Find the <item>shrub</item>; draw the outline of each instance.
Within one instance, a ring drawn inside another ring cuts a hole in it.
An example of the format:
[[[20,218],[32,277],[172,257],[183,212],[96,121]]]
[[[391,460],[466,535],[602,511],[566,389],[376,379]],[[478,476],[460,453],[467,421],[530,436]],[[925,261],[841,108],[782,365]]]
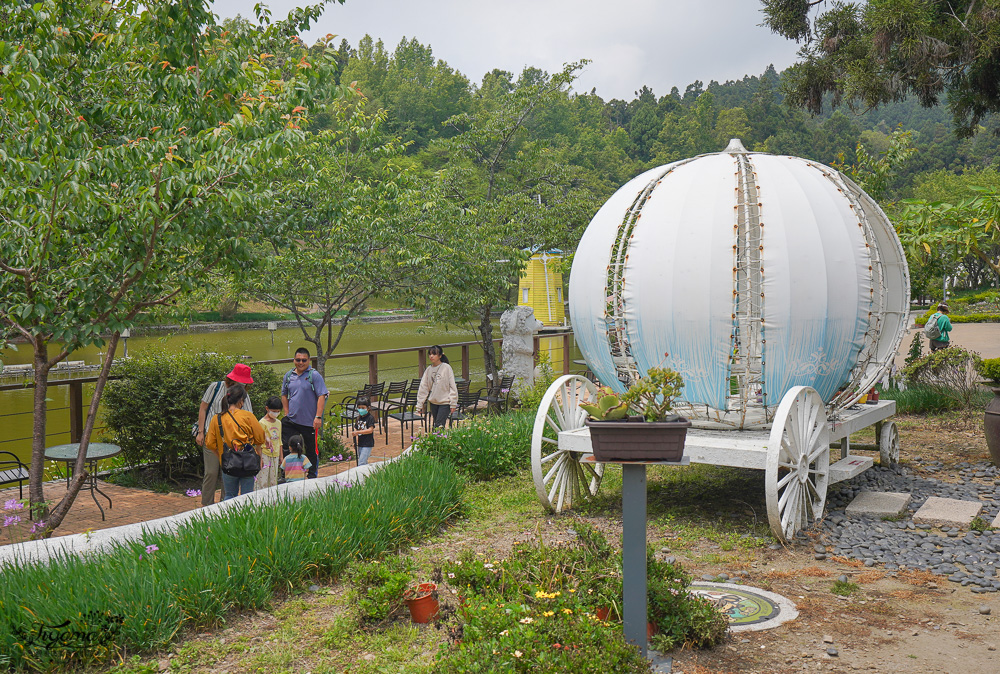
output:
[[[923,354],[923,339],[922,332],[918,331],[914,335],[907,355],[904,362],[904,366],[909,366],[921,358]]]
[[[636,649],[624,645],[621,623],[597,618],[598,609],[609,609],[613,618],[620,615],[622,592],[622,555],[614,550],[599,531],[585,522],[574,522],[577,539],[564,544],[517,544],[510,558],[490,561],[465,552],[447,570],[448,581],[464,600],[461,644],[439,656],[435,671],[483,671],[476,668],[477,660],[485,657],[500,670],[565,672],[646,671],[641,661],[635,659]],[[722,640],[729,623],[708,601],[692,596],[687,590],[690,579],[680,566],[656,560],[650,549],[647,559],[649,620],[655,622],[662,632],[659,644],[669,649],[684,643],[705,648]]]
[[[983,359],[979,364],[979,374],[985,379],[996,384],[1000,385],[1000,358],[993,358],[989,359]]]
[[[345,575],[353,586],[356,594],[355,602],[360,620],[365,623],[376,624],[387,621],[402,613],[403,605],[403,594],[410,582],[414,564],[409,557],[399,556],[386,556],[382,560],[360,561],[353,563]]]
[[[78,671],[91,664],[119,660],[128,653],[164,648],[186,627],[200,628],[217,624],[232,610],[259,610],[268,606],[276,589],[292,587],[306,579],[331,578],[342,572],[352,560],[375,557],[409,544],[433,532],[457,511],[461,492],[460,483],[451,468],[426,455],[416,455],[381,468],[361,485],[337,492],[330,490],[297,502],[288,500],[266,505],[249,503],[183,524],[176,533],[146,533],[142,540],[117,544],[110,553],[85,556],[67,554],[44,563],[23,561],[0,568],[0,652],[9,655],[11,667]],[[54,638],[37,639],[40,630]]]
[[[189,352],[171,353],[155,348],[116,364],[114,373],[122,379],[109,381],[102,399],[105,425],[114,435],[114,442],[122,447],[122,454],[127,464],[134,467],[146,464],[157,464],[163,475],[169,476],[179,469],[184,459],[201,457],[201,451],[190,435],[191,425],[197,421],[200,401],[209,383],[223,378],[241,358],[232,355]],[[255,411],[262,415],[267,397],[280,394],[280,376],[268,366],[253,364],[251,368],[254,384],[247,388]]]
[[[523,410],[499,416],[483,416],[475,417],[462,425],[445,430],[439,429],[430,434],[417,438],[414,443],[415,448],[447,461],[474,480],[487,480],[502,476],[515,474],[519,468],[526,466],[530,463],[530,441],[534,419],[534,410]]]
[[[903,370],[908,386],[936,389],[956,398],[962,406],[968,408],[978,401],[981,392],[975,376],[982,358],[977,354],[956,346],[952,346],[932,353],[921,358]]]
[[[549,387],[557,378],[553,370],[549,354],[543,353],[538,356],[536,368],[537,375],[532,386],[516,386],[513,392],[520,408],[533,411],[537,410],[545,393]]]
[[[903,389],[899,388],[887,388],[881,390],[881,398],[896,400],[898,414],[933,414],[961,408],[961,402],[952,390],[940,387],[915,386]]]

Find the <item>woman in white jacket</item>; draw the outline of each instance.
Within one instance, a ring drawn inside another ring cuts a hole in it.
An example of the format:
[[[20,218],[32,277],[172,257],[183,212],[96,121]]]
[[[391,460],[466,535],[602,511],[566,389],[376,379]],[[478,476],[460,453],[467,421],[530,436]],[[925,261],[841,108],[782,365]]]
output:
[[[440,345],[433,345],[428,351],[428,356],[431,362],[430,366],[426,368],[421,379],[417,399],[417,410],[422,410],[425,402],[429,400],[430,404],[430,414],[434,427],[444,427],[451,413],[457,409],[458,401],[458,393],[454,373]]]

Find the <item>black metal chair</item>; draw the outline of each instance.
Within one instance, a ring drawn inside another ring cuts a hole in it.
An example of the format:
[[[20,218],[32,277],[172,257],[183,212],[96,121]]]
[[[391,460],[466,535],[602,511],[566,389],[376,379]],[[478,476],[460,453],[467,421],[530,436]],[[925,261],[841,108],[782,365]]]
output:
[[[499,386],[491,387],[484,399],[488,404],[500,404],[504,412],[508,411],[512,392],[512,388],[514,381],[514,376],[502,376]]]
[[[417,391],[411,390],[406,393],[404,400],[395,408],[400,410],[396,412],[384,414],[386,431],[385,438],[386,445],[388,442],[388,423],[390,418],[399,421],[401,425],[401,448],[404,447],[404,443],[405,425],[409,422],[412,431],[414,423],[418,421],[424,423],[427,418],[416,410],[417,396]]]
[[[340,404],[340,420],[342,432],[346,430],[350,425],[358,416],[355,406],[357,399],[362,396],[366,396],[370,398],[374,409],[380,409],[374,407],[385,387],[385,382],[375,384],[366,384],[356,395],[343,398]]]
[[[19,487],[19,498],[23,499],[23,482],[29,480],[29,474],[27,466],[21,462],[19,458],[13,453],[5,451],[0,451],[0,486],[17,483]]]
[[[482,396],[483,388],[473,393],[467,391],[464,393],[460,392],[458,398],[458,405],[455,411],[451,412],[448,418],[449,428],[455,423],[464,420],[470,416],[474,417],[478,411],[478,405]]]
[[[470,389],[470,382],[466,380],[461,382],[456,382],[456,386],[458,394],[460,395],[463,393],[468,393]]]

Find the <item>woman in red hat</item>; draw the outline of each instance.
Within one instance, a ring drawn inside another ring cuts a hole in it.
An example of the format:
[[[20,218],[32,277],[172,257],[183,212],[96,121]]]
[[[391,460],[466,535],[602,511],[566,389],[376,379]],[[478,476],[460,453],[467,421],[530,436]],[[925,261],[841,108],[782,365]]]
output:
[[[215,503],[215,494],[220,482],[220,469],[219,456],[213,451],[205,449],[204,445],[208,422],[222,411],[223,400],[226,396],[229,389],[236,384],[241,384],[245,387],[253,383],[250,367],[243,363],[236,363],[225,379],[211,384],[207,388],[200,404],[198,422],[195,439],[198,445],[202,447],[205,470],[201,494],[203,507]],[[244,397],[242,409],[252,414],[252,405],[248,395]]]

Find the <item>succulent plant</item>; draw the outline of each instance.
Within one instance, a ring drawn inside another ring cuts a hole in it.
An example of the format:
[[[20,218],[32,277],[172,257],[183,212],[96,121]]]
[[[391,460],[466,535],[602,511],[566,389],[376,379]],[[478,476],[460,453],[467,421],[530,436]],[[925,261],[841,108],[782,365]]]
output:
[[[618,396],[603,389],[600,393],[596,404],[581,403],[580,408],[587,412],[593,419],[600,420],[619,420],[625,418],[628,412],[628,405],[620,400]]]

